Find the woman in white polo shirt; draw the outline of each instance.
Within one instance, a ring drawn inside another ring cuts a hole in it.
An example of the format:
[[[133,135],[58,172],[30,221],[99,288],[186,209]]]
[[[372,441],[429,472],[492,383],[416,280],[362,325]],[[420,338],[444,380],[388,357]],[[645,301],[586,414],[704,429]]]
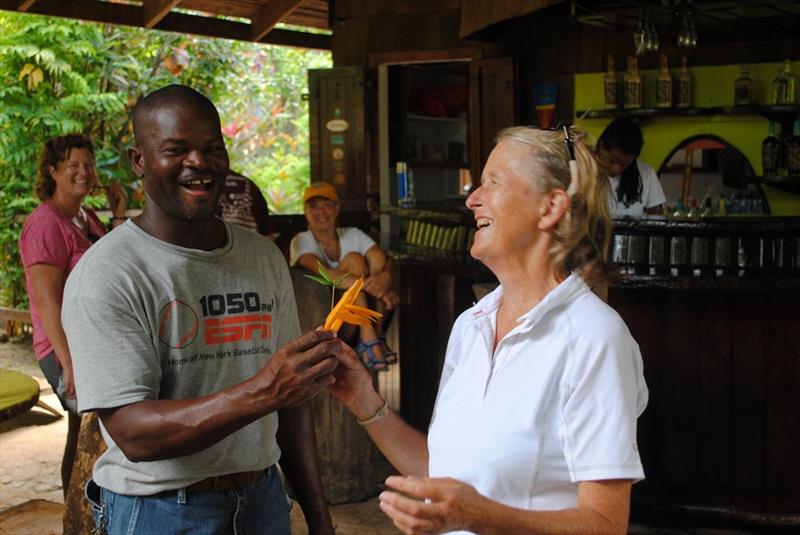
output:
[[[558,132],[513,127],[502,131],[483,171],[481,185],[467,200],[478,227],[470,253],[492,270],[502,284],[457,319],[450,337],[433,417],[427,436],[403,422],[374,390],[371,379],[353,355],[342,360],[330,391],[358,418],[377,445],[403,476],[391,476],[380,498],[380,507],[404,533],[627,533],[631,483],[644,477],[636,444],[636,421],[648,401],[639,349],[620,317],[590,290],[588,284],[606,280],[610,269],[603,258],[611,231],[606,205],[607,181],[599,172],[597,161],[577,130]]]
[[[645,214],[662,214],[665,195],[658,176],[652,167],[638,160],[644,142],[642,133],[637,124],[631,119],[622,117],[616,119],[609,124],[598,139],[597,152],[608,173],[610,185],[608,195],[609,212],[613,218],[630,217],[640,217]]]

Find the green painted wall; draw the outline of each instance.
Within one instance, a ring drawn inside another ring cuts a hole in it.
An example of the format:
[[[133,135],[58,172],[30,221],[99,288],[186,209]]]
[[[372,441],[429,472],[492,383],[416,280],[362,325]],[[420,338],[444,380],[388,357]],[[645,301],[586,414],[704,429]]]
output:
[[[762,172],[760,149],[761,143],[768,133],[768,119],[759,115],[744,115],[728,116],[717,115],[706,117],[659,117],[647,120],[642,125],[645,143],[640,159],[658,169],[667,157],[670,151],[686,138],[700,134],[716,135],[726,140],[744,154],[757,174]],[[689,68],[692,79],[692,106],[697,107],[733,106],[734,81],[741,74],[739,65],[707,66]],[[577,113],[589,109],[604,110],[603,91],[603,80],[605,73],[580,73],[575,75],[575,95],[574,108]],[[753,80],[754,104],[769,104],[771,96],[771,83],[782,63],[763,63],[750,65],[750,75]],[[764,184],[763,189],[767,197],[773,215],[800,215],[800,197]],[[655,107],[656,70],[646,70],[641,72],[644,88],[644,107]],[[595,141],[611,119],[584,119],[577,123],[591,134]],[[791,71],[800,87],[800,62],[791,62]],[[677,76],[677,69],[671,69],[673,76]]]

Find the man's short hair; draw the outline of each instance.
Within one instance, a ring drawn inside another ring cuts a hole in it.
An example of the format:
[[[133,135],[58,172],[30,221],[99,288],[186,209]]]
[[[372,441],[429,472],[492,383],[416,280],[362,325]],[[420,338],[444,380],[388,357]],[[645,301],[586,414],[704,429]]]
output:
[[[194,89],[188,86],[177,84],[172,84],[156,90],[141,98],[134,107],[132,115],[134,134],[134,138],[138,140],[142,126],[141,121],[152,111],[161,106],[172,103],[184,103],[192,105],[201,110],[208,111],[219,123],[219,115],[217,110],[213,103],[206,97]]]

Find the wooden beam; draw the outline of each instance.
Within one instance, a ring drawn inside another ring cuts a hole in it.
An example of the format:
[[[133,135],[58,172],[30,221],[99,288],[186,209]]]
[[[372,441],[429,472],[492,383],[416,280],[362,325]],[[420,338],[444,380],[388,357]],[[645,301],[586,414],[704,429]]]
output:
[[[262,5],[251,22],[252,30],[252,40],[258,42],[262,40],[275,26],[279,22],[290,15],[300,4],[302,0],[273,0],[266,4]]]
[[[148,28],[154,28],[170,11],[174,7],[181,2],[179,0],[143,0],[143,27]]]
[[[123,4],[93,0],[82,0],[78,3],[71,0],[39,0],[29,9],[29,13],[105,23],[140,27],[144,12],[140,6],[129,4]],[[252,25],[229,20],[170,12],[159,22],[158,31],[169,31],[252,42]],[[274,29],[261,39],[260,43],[324,50],[331,50],[331,35],[326,35],[279,29]],[[0,0],[0,10],[17,11],[18,0]]]
[[[35,0],[22,0],[19,4],[18,11],[25,12],[29,10],[32,5],[37,1]]]

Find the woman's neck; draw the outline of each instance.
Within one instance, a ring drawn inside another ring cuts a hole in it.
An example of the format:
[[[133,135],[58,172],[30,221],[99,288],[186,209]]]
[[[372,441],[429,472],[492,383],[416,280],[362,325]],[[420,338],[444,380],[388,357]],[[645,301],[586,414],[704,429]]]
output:
[[[507,257],[500,265],[496,265],[491,268],[504,288],[502,307],[512,312],[518,317],[532,308],[563,281],[568,276],[560,268],[552,263],[546,248],[541,249],[523,257]]]
[[[320,243],[328,245],[338,242],[338,235],[336,231],[335,227],[329,229],[320,231],[321,230],[311,230],[312,233],[316,240]]]
[[[57,190],[48,201],[53,206],[64,216],[70,218],[79,216],[81,203],[82,198],[69,197],[64,195],[60,195]]]

